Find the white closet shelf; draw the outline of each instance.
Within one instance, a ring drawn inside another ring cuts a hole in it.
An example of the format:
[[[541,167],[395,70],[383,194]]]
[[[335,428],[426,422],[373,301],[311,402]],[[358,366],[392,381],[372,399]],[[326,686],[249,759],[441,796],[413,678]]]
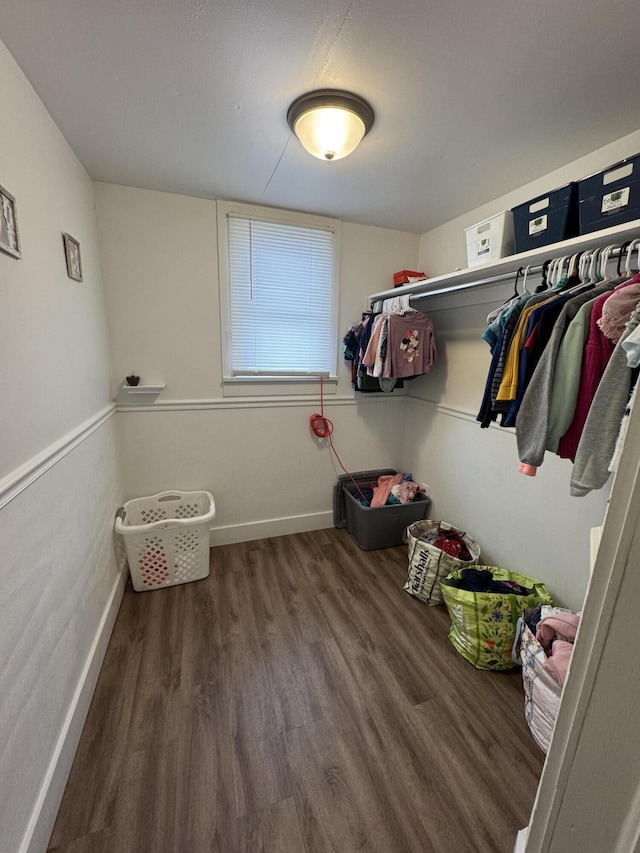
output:
[[[402,295],[409,295],[415,298],[433,296],[488,284],[514,277],[518,268],[541,263],[550,258],[569,255],[590,249],[601,248],[612,243],[619,244],[640,236],[640,218],[620,225],[552,244],[545,245],[530,251],[509,256],[495,261],[382,291],[373,294],[369,297],[371,301],[381,300]]]

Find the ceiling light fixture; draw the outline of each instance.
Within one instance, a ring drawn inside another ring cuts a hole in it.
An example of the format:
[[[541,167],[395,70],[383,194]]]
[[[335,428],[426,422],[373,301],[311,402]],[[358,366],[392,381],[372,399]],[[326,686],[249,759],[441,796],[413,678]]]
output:
[[[373,110],[365,100],[354,94],[340,90],[322,89],[302,95],[293,102],[289,108],[287,115],[288,124],[305,149],[315,157],[328,161],[341,159],[352,152],[372,127],[374,119]]]

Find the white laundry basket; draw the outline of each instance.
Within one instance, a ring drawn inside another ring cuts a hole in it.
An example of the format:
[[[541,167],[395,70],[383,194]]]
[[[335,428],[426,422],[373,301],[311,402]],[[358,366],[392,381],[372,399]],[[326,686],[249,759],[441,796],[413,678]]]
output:
[[[184,492],[175,490],[127,501],[116,513],[115,533],[123,534],[133,586],[136,591],[146,591],[202,579],[209,574],[209,524],[215,516],[215,504],[213,495],[206,491]]]

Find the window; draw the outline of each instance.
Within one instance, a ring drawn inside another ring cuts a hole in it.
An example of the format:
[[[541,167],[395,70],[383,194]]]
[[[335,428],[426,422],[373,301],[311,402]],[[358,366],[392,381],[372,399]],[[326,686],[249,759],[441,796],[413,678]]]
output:
[[[334,220],[243,205],[218,202],[218,222],[224,382],[303,382],[319,375],[335,379],[337,362],[336,316],[340,223]]]

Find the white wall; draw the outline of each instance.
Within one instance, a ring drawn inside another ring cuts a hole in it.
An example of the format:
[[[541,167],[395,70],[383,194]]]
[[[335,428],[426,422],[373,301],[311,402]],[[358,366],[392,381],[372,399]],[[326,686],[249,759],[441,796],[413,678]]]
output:
[[[637,155],[640,150],[640,129],[565,166],[465,214],[421,236],[419,269],[426,271],[428,276],[438,276],[468,266],[466,252],[465,229],[487,218],[563,186],[572,181],[577,181],[604,169],[629,156]],[[523,152],[523,157],[527,157],[527,152]]]
[[[312,394],[256,399],[222,397],[222,383],[216,231],[216,202],[99,183],[96,187],[98,221],[113,365],[114,391],[129,371],[137,372],[145,383],[166,383],[166,388],[153,404],[122,410],[117,414],[127,498],[148,494],[167,488],[210,489],[216,498],[213,545],[333,525],[332,488],[341,471],[324,442],[319,442],[309,433],[309,416],[319,410],[319,388]],[[400,395],[353,395],[347,367],[340,358],[338,387],[325,399],[325,412],[335,423],[334,441],[344,463],[351,471],[400,465],[402,411],[406,400]],[[342,229],[339,317],[340,336],[366,306],[366,294],[389,284],[395,270],[410,267],[417,259],[419,236],[344,222]]]
[[[4,46],[0,42],[0,90],[3,107],[3,140],[0,182],[15,197],[22,242],[22,260],[0,253],[0,288],[3,296],[0,317],[0,532],[0,697],[0,847],[8,852],[45,849],[118,602],[121,572],[116,568],[111,535],[114,510],[121,499],[109,386],[109,364],[92,183]],[[84,282],[78,283],[67,277],[61,232],[68,231],[81,242]]]
[[[589,578],[589,529],[602,523],[610,486],[581,499],[569,497],[570,462],[548,453],[535,479],[520,474],[514,432],[495,426],[483,431],[475,421],[481,402],[490,359],[489,346],[479,337],[486,326],[486,315],[514,292],[510,281],[481,290],[421,300],[415,304],[433,318],[438,346],[438,363],[430,375],[411,384],[402,467],[411,468],[431,485],[433,515],[470,530],[483,548],[483,560],[544,579],[557,603],[580,610]],[[432,276],[467,267],[464,228],[498,212],[604,168],[640,150],[640,130],[576,162],[454,220],[422,236],[418,266]]]

